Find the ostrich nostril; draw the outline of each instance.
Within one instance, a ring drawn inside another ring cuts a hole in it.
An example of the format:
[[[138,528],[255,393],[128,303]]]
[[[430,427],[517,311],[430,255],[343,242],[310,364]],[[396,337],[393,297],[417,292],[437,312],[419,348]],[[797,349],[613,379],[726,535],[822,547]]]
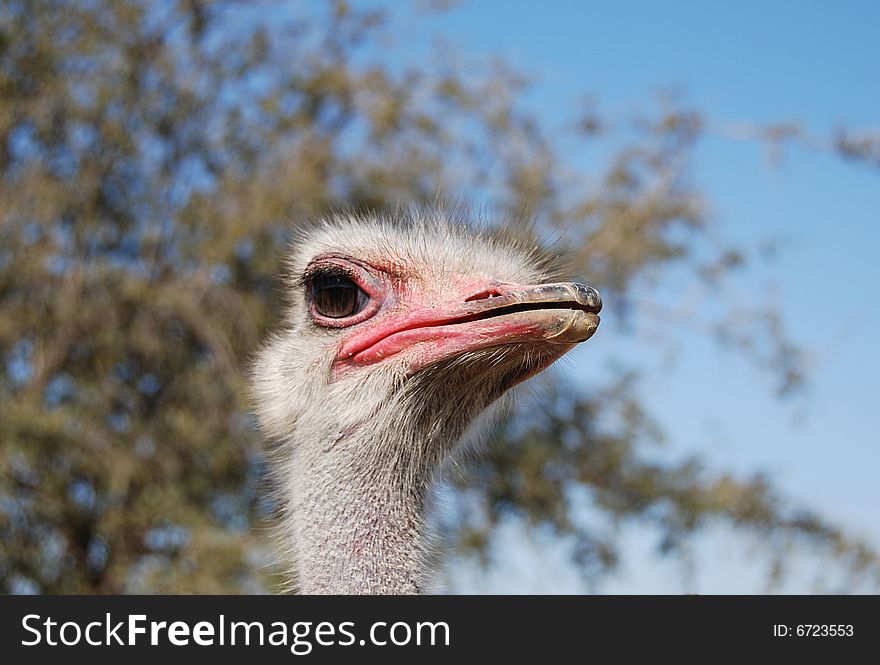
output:
[[[500,290],[493,287],[490,287],[472,295],[466,298],[464,302],[471,302],[479,300],[483,300],[502,296],[503,294]]]

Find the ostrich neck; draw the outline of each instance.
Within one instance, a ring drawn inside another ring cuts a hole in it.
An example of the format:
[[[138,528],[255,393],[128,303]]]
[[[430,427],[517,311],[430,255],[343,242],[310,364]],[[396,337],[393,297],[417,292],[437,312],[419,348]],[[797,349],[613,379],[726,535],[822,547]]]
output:
[[[297,583],[303,593],[374,594],[408,594],[421,592],[425,581],[424,508],[436,476],[464,439],[473,440],[478,431],[472,424],[488,425],[495,410],[487,410],[507,388],[503,373],[511,371],[499,362],[495,369],[502,378],[483,373],[478,384],[463,385],[460,367],[453,364],[447,375],[442,366],[427,377],[427,384],[411,381],[391,396],[379,390],[358,389],[364,401],[352,411],[338,405],[325,408],[318,418],[306,415],[297,422],[289,447],[289,464],[284,470],[287,485],[288,535]]]
[[[301,593],[366,594],[412,594],[420,592],[423,580],[423,524],[422,515],[428,484],[427,478],[416,480],[411,473],[376,473],[377,465],[363,454],[364,442],[342,439],[316,447],[298,446],[293,453],[289,478],[289,513],[290,537],[296,576]]]

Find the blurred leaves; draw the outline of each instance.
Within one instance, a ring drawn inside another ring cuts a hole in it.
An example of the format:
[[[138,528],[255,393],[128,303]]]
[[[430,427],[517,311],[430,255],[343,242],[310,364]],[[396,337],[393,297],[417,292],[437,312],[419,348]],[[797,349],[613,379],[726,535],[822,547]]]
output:
[[[587,147],[612,131],[616,122],[589,106],[568,136],[548,131],[518,103],[529,83],[502,62],[474,63],[448,52],[433,64],[391,63],[383,55],[389,24],[383,14],[344,2],[310,5],[296,15],[287,3],[112,0],[9,0],[0,9],[0,587],[9,592],[246,592],[274,588],[265,526],[275,509],[263,479],[265,462],[244,389],[249,358],[280,308],[276,276],[290,226],[336,207],[377,208],[412,202],[429,204],[446,191],[495,202],[500,215],[534,218],[537,234],[557,238],[572,257],[571,271],[597,285],[621,314],[651,306],[633,288],[684,265],[709,292],[754,258],[713,235],[702,195],[689,180],[689,156],[709,126],[697,111],[669,102],[635,122],[606,166],[589,175],[566,166],[560,147],[575,140]],[[811,514],[786,507],[765,477],[738,479],[709,471],[700,459],[651,461],[651,443],[661,436],[631,392],[631,378],[586,395],[560,389],[545,396],[550,406],[509,421],[461,494],[482,505],[482,524],[459,514],[459,543],[483,546],[500,515],[514,513],[580,538],[578,559],[586,572],[607,573],[619,558],[613,533],[598,534],[580,526],[571,492],[586,491],[594,506],[616,520],[641,520],[659,530],[663,550],[672,554],[708,521],[717,520],[786,541],[797,538],[835,557],[876,570],[876,554]],[[802,382],[802,359],[772,311],[761,325],[733,330],[723,325],[736,303],[710,321],[697,321],[781,376],[784,392]],[[877,162],[875,136],[841,131],[834,148],[848,159]],[[795,126],[781,125],[749,139],[788,142],[801,136]],[[430,2],[429,13],[449,3]]]

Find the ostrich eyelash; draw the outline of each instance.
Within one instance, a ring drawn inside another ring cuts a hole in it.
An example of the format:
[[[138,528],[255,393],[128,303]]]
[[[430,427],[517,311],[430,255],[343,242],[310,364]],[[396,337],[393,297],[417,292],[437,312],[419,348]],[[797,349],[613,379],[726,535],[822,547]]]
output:
[[[357,283],[357,276],[353,270],[348,270],[341,266],[319,266],[310,266],[296,281],[296,286],[300,288],[306,288],[310,283],[319,278],[328,278],[337,277],[349,279]]]

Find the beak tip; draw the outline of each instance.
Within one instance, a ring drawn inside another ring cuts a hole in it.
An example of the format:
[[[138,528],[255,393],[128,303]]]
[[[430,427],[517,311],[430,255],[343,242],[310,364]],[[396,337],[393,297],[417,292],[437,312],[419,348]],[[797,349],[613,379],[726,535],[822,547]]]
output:
[[[588,307],[597,315],[602,309],[602,300],[598,291],[594,288],[585,284],[575,283],[573,285],[578,297],[579,302],[580,302]]]

